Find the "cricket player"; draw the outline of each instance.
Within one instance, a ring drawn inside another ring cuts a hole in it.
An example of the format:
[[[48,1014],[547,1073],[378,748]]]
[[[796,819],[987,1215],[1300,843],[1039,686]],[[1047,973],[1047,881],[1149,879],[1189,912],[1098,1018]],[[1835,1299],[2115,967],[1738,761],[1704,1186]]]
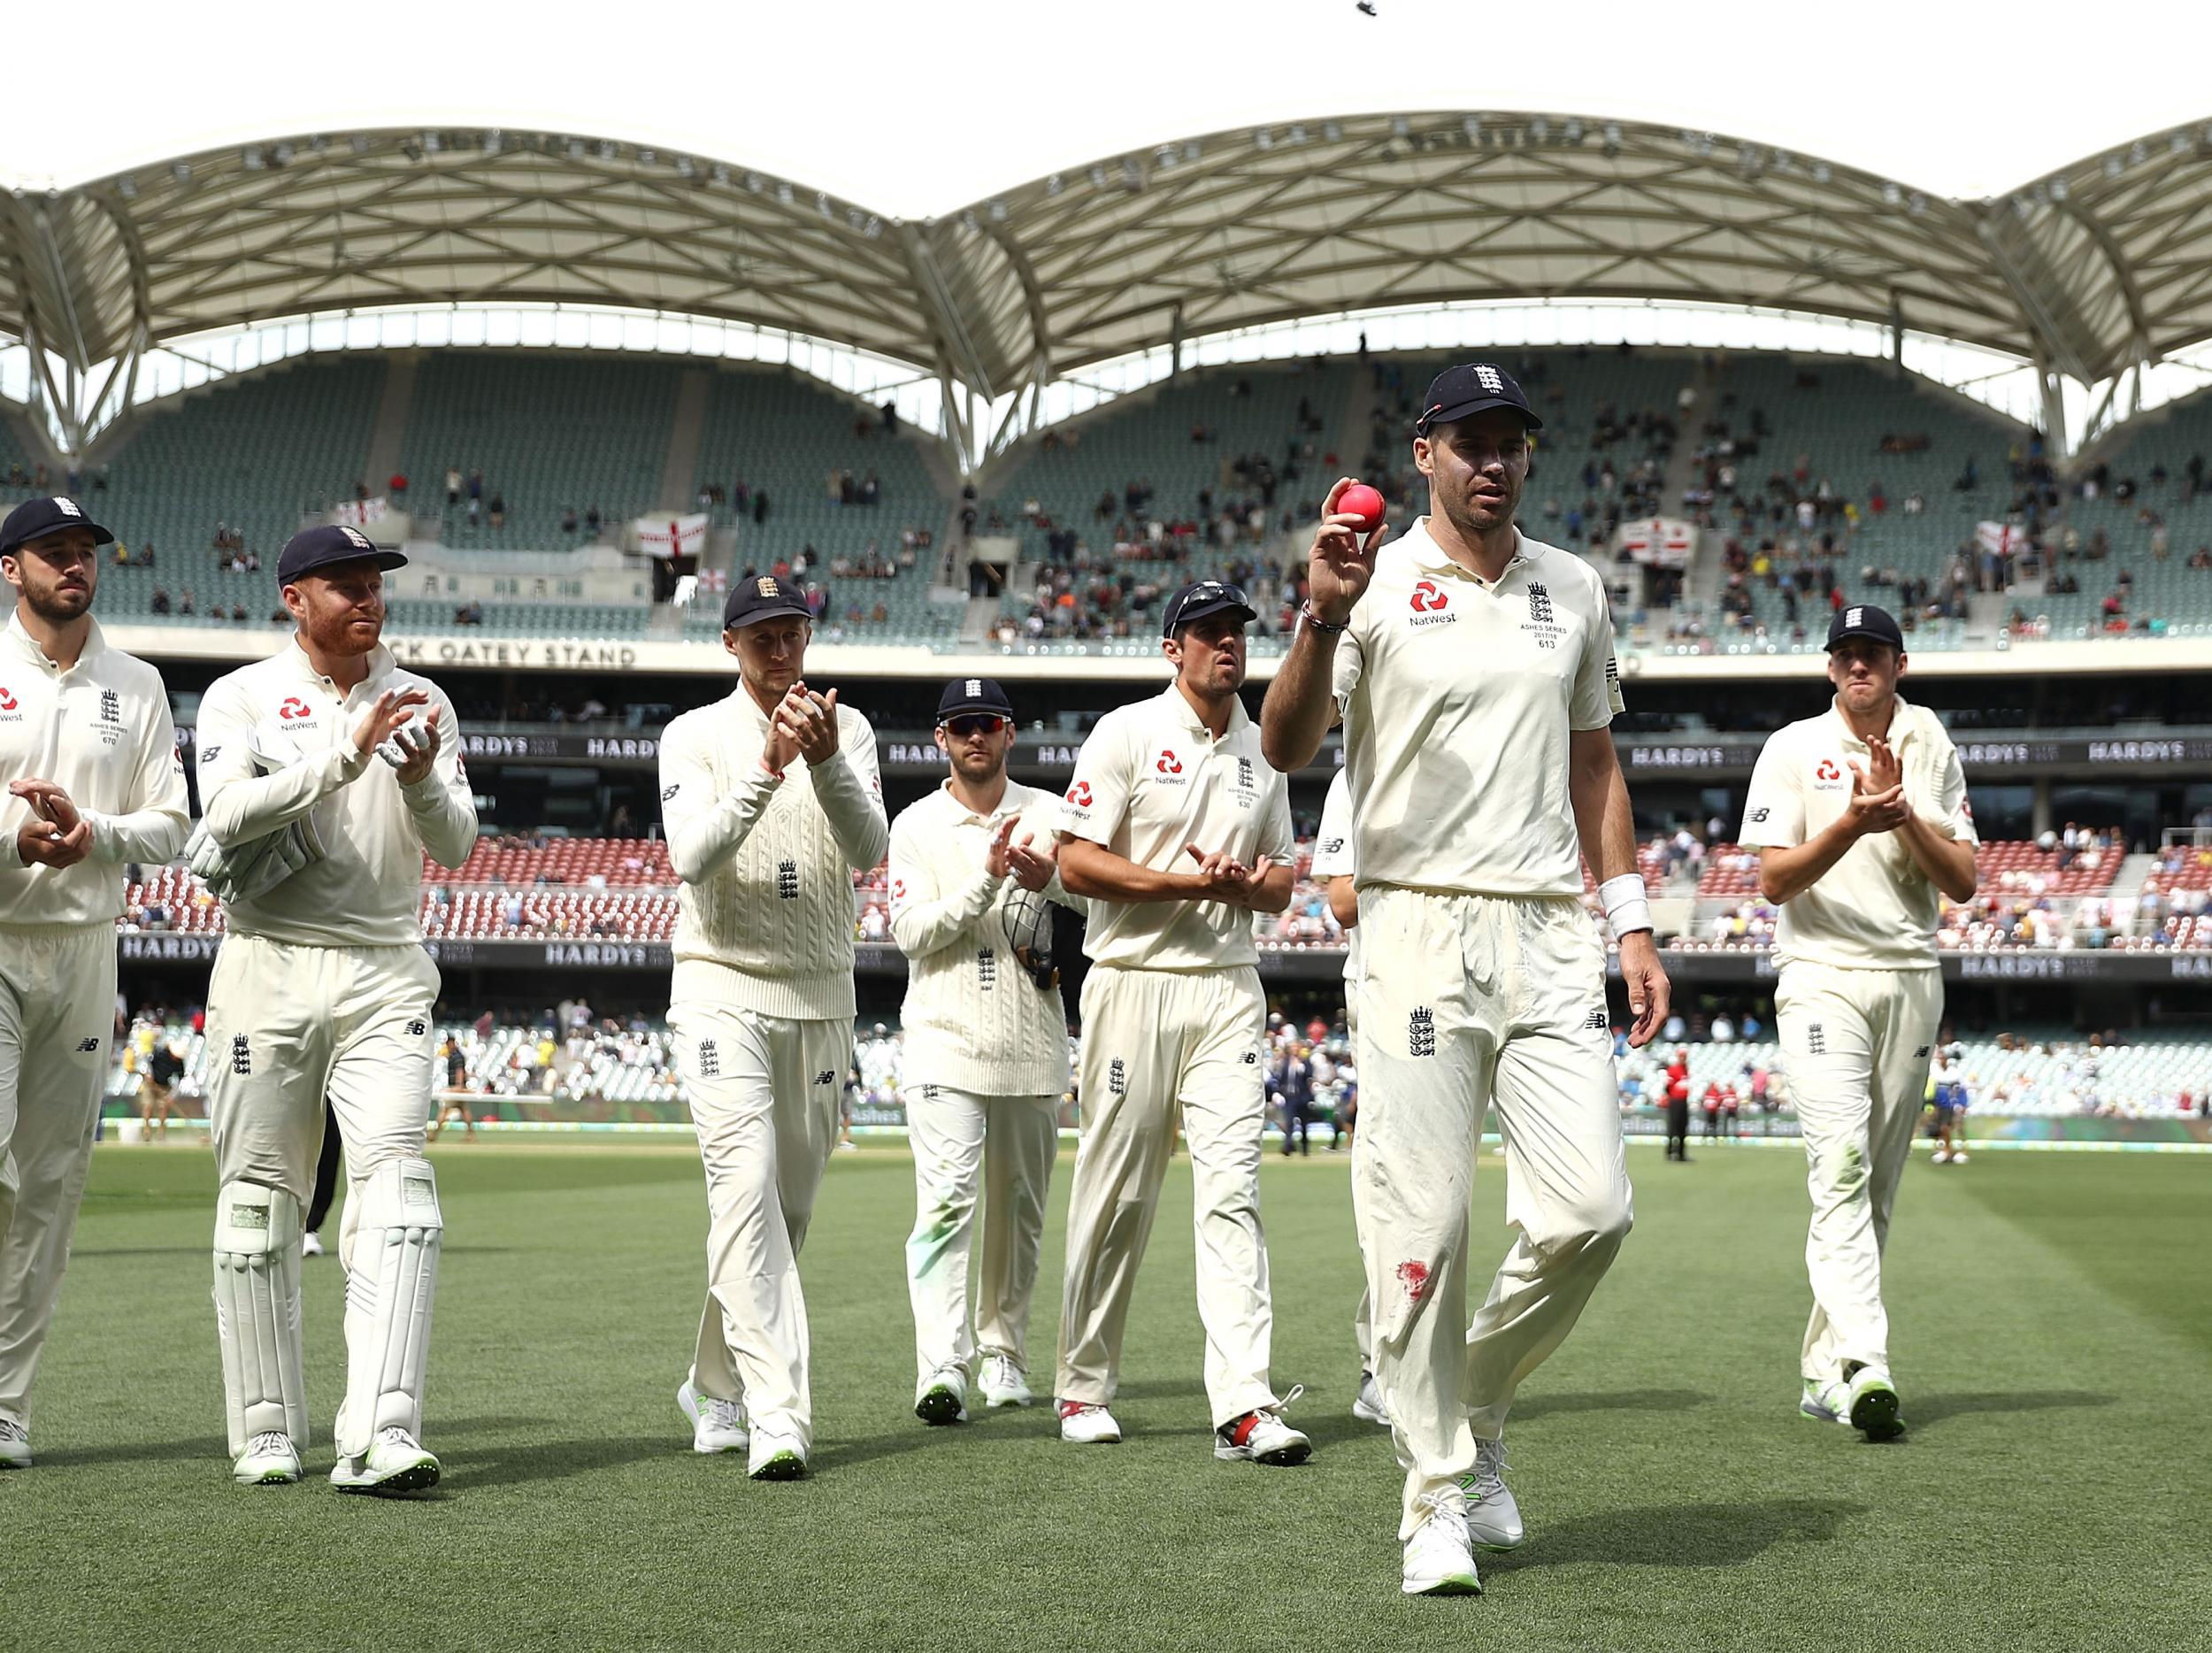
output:
[[[443,1225],[434,1178],[423,1149],[434,1084],[432,1013],[441,982],[417,923],[425,856],[457,869],[476,842],[477,818],[450,699],[382,647],[383,574],[406,562],[349,527],[303,529],[282,549],[277,579],[296,633],[274,656],[220,677],[204,696],[196,727],[203,824],[191,861],[224,896],[227,926],[208,988],[209,1110],[219,1187],[214,1247],[215,1294],[234,1478],[243,1485],[296,1481],[309,1429],[301,1357],[300,1257],[327,1104],[342,1127],[348,1186],[337,1251],[346,1277],[347,1388],[336,1418],[332,1484],[342,1490],[392,1496],[434,1486],[441,1465],[420,1442],[428,1337]]]
[[[669,1021],[703,1155],[709,1197],[708,1288],[693,1366],[678,1395],[700,1453],[749,1451],[754,1480],[788,1480],[806,1474],[812,1440],[809,1329],[796,1261],[837,1132],[840,1089],[853,1057],[855,906],[851,873],[880,865],[888,842],[873,731],[864,716],[806,687],[801,673],[812,628],[801,590],[766,575],[741,581],[726,601],[724,646],[739,661],[739,686],[724,699],[684,713],[668,725],[659,750],[663,813],[672,865],[682,882]]]
[[[1062,1440],[1084,1444],[1120,1440],[1112,1412],[1125,1318],[1180,1114],[1193,1166],[1198,1308],[1206,1339],[1205,1376],[1218,1457],[1290,1465],[1308,1457],[1310,1442],[1284,1421],[1270,1377],[1271,1300],[1257,1185],[1265,1107],[1262,1043],[1265,1020],[1251,915],[1288,907],[1296,854],[1285,782],[1261,760],[1256,730],[1240,705],[1251,608],[1237,587],[1210,580],[1181,588],[1165,605],[1163,649],[1177,676],[1164,694],[1106,713],[1085,742],[1064,805],[1059,866],[1067,888],[1091,902],[1085,950],[1093,965],[1081,995],[1080,1092],[1084,1127],[1072,1180],[1057,1386]]]
[[[39,496],[19,504],[0,525],[0,573],[15,590],[15,611],[0,640],[0,773],[9,784],[0,804],[0,1468],[29,1466],[30,1389],[58,1295],[85,1182],[116,1019],[116,919],[122,911],[124,863],[165,864],[181,846],[189,826],[187,792],[166,691],[154,667],[108,647],[93,616],[101,547],[115,539],[72,498]]]
[[[905,1250],[918,1358],[916,1415],[935,1426],[965,1420],[969,1382],[978,1375],[987,1407],[1028,1406],[1026,1333],[1038,1266],[1048,1183],[1058,1144],[1057,1103],[1070,1079],[1066,1019],[1051,952],[1051,900],[1081,909],[1056,878],[1057,796],[1009,780],[1006,767],[1014,736],[1012,705],[999,683],[973,677],[950,682],[941,697],[934,737],[952,772],[942,786],[902,811],[890,827],[891,931],[908,960],[902,1094],[915,1160],[918,1215]],[[985,1182],[979,1322],[971,1308],[971,1262],[976,1205]]]
[[[1740,842],[1761,849],[1760,892],[1780,908],[1774,945],[1778,1034],[1802,1134],[1813,1211],[1806,1253],[1814,1304],[1802,1348],[1801,1411],[1821,1421],[1844,1421],[1870,1440],[1892,1438],[1905,1427],[1890,1365],[1880,1265],[1898,1182],[1907,1160],[1942,1018],[1943,994],[1935,941],[1942,896],[1962,903],[1976,891],[1976,834],[1958,754],[1938,718],[1897,694],[1909,665],[1897,620],[1871,604],[1838,609],[1830,626],[1828,677],[1836,691],[1829,710],[1771,734],[1754,770]]]
[[[1968,1100],[1962,1048],[1955,1042],[1940,1045],[1935,1055],[1932,1076],[1933,1116],[1929,1133],[1937,1144],[1932,1157],[1935,1164],[1963,1164],[1968,1158],[1961,1121]]]
[[[1356,882],[1356,850],[1353,839],[1350,787],[1347,774],[1340,767],[1327,788],[1309,875],[1324,882],[1329,908],[1344,933],[1347,952],[1343,973],[1347,994],[1347,1024],[1356,1067],[1363,1067],[1356,1008],[1356,985],[1361,971],[1362,940]],[[1387,1427],[1391,1420],[1372,1371],[1372,1301],[1363,1284],[1355,1316],[1354,1333],[1362,1371],[1351,1411],[1356,1418]],[[1359,1150],[1356,1139],[1353,1149],[1356,1165]]]
[[[1570,1331],[1631,1226],[1631,1208],[1606,1004],[1606,949],[1581,906],[1581,859],[1597,871],[1641,1045],[1663,1020],[1669,996],[1636,864],[1632,814],[1608,727],[1621,704],[1604,588],[1580,558],[1529,539],[1515,525],[1538,419],[1509,373],[1478,363],[1448,369],[1431,384],[1415,427],[1414,462],[1430,483],[1430,511],[1387,546],[1334,509],[1348,478],[1332,488],[1309,561],[1309,604],[1263,710],[1268,761],[1285,770],[1310,762],[1335,711],[1344,722],[1364,966],[1356,986],[1363,1113],[1354,1166],[1355,1207],[1372,1300],[1374,1371],[1404,1469],[1402,1590],[1409,1594],[1479,1591],[1471,1544],[1509,1549],[1524,1541],[1524,1524],[1504,1480],[1503,1425],[1517,1387]],[[1486,1109],[1494,1103],[1507,1145],[1509,1220],[1521,1232],[1471,1326],[1465,1318],[1470,1191]]]

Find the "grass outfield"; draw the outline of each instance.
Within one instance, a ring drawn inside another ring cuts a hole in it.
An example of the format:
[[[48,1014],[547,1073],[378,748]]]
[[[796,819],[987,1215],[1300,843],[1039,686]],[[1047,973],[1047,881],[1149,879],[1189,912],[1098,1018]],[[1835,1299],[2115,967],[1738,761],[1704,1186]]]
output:
[[[1959,1171],[1911,1168],[1890,1268],[1895,1352],[1911,1434],[1882,1448],[1797,1418],[1795,1356],[1803,1322],[1801,1162],[1788,1153],[1709,1151],[1685,1168],[1632,1153],[1640,1226],[1577,1333],[1525,1388],[1509,1434],[1529,1544],[1485,1562],[1483,1598],[1409,1601],[1397,1594],[1396,1472],[1385,1435],[1350,1419],[1356,1274],[1344,1160],[1269,1161],[1263,1188],[1278,1299],[1276,1376],[1308,1386],[1293,1416],[1317,1442],[1309,1467],[1278,1472],[1211,1459],[1192,1294],[1187,1167],[1178,1162],[1131,1321],[1120,1448],[1062,1448],[1041,1410],[929,1431],[910,1417],[911,1344],[900,1248],[911,1212],[910,1167],[902,1149],[840,1156],[828,1175],[805,1260],[815,1336],[818,1475],[800,1485],[753,1486],[736,1460],[696,1458],[672,1401],[696,1325],[704,1218],[699,1167],[688,1148],[444,1144],[435,1150],[449,1217],[426,1434],[447,1468],[435,1495],[413,1503],[342,1497],[324,1484],[342,1359],[336,1263],[309,1262],[310,1482],[292,1489],[235,1489],[227,1480],[209,1287],[211,1165],[203,1148],[102,1148],[39,1389],[35,1470],[0,1474],[0,1648],[679,1648],[1369,1649],[1416,1638],[1486,1649],[2197,1649],[2212,1621],[2201,1399],[2212,1380],[2212,1165],[2190,1157],[1984,1154]],[[1058,1165],[1033,1364],[1049,1372],[1069,1151]],[[1501,1255],[1503,1176],[1479,1179],[1478,1234]]]

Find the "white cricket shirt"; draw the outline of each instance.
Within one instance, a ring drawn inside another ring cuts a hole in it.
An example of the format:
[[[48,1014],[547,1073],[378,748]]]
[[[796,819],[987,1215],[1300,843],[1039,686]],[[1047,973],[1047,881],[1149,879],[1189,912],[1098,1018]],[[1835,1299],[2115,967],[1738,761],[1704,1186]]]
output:
[[[82,652],[67,671],[55,665],[12,615],[0,638],[0,926],[111,924],[123,910],[123,864],[166,865],[180,849],[190,828],[188,795],[165,688],[153,666],[106,645],[97,621],[91,622]],[[93,831],[87,858],[64,869],[21,862],[16,835],[33,814],[27,803],[4,791],[5,781],[42,779],[61,786]]]
[[[1600,579],[1579,557],[1519,534],[1517,552],[1494,586],[1449,560],[1429,535],[1425,517],[1379,551],[1372,580],[1334,649],[1333,689],[1342,713],[1358,885],[1506,896],[1579,896],[1584,885],[1569,790],[1569,733],[1605,727],[1622,707],[1608,602]]]
[[[819,768],[795,757],[780,782],[762,766],[770,719],[741,682],[722,700],[682,713],[666,727],[658,754],[663,818],[672,866],[681,880],[672,991],[676,1000],[726,1003],[763,1015],[798,1019],[849,1019],[854,1012],[855,904],[851,873],[880,865],[888,840],[874,734],[865,716],[841,703],[838,709],[839,751]]]
[[[1196,873],[1186,846],[1227,854],[1249,867],[1263,854],[1278,864],[1292,863],[1296,854],[1286,780],[1262,757],[1258,729],[1238,703],[1217,742],[1178,686],[1172,683],[1159,696],[1111,711],[1098,721],[1079,753],[1074,779],[1062,801],[1061,832],[1102,845],[1132,863],[1160,872]],[[1194,972],[1257,964],[1251,911],[1220,902],[1120,903],[1092,899],[1084,951],[1095,965]]]
[[[327,856],[254,899],[227,903],[227,926],[234,933],[292,944],[354,947],[418,944],[424,855],[451,869],[465,863],[478,837],[477,814],[462,759],[458,719],[448,695],[426,678],[398,667],[390,650],[380,644],[369,657],[367,675],[349,692],[318,672],[296,636],[274,655],[217,679],[203,696],[196,725],[196,764],[203,811],[211,834],[226,848],[252,842],[310,814]],[[429,774],[414,786],[402,786],[390,765],[355,746],[354,732],[382,693],[426,691],[430,703],[415,709],[412,728],[434,720],[442,743]]]
[[[1346,773],[1340,769],[1327,789],[1309,875],[1323,883],[1334,878],[1356,875],[1357,865],[1349,781]],[[1343,978],[1349,982],[1358,979],[1363,931],[1356,925],[1344,934],[1348,950]]]
[[[988,817],[972,812],[953,797],[949,781],[904,810],[891,824],[889,861],[892,934],[909,961],[909,983],[902,1011],[906,1084],[940,1084],[980,1096],[1060,1096],[1068,1087],[1067,1017],[1058,988],[1039,988],[1014,957],[1004,903],[1021,888],[1010,874],[995,879],[984,868],[989,844],[1004,820],[1014,819],[1013,843],[1033,833],[1048,845],[1058,823],[1056,795],[1009,780],[998,809]],[[1082,911],[1085,903],[1064,892],[1056,875],[1039,896]]]
[[[1782,904],[1773,950],[1778,966],[1805,960],[1847,968],[1932,969],[1938,965],[1935,937],[1940,914],[1940,893],[1915,863],[1903,836],[1895,832],[1863,836],[1812,886]],[[1754,770],[1740,842],[1749,847],[1793,847],[1810,841],[1843,816],[1852,794],[1852,763],[1868,764],[1869,752],[1832,705],[1820,715],[1788,725],[1769,737]],[[1950,737],[1932,712],[1897,698],[1890,727],[1891,745],[1902,767],[1906,799],[1939,833],[1962,842],[1978,842],[1960,761]]]

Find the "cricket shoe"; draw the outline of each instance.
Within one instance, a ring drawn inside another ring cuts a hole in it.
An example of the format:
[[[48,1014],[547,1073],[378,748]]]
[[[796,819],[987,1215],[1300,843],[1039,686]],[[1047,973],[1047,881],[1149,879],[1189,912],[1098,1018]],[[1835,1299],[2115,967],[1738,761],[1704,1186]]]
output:
[[[1220,1460],[1248,1460],[1273,1466],[1289,1466],[1304,1463],[1311,1453],[1310,1438],[1284,1422],[1279,1411],[1294,1402],[1302,1393],[1302,1386],[1296,1386],[1275,1406],[1257,1408],[1217,1429],[1213,1455]]]
[[[767,1481],[791,1481],[805,1478],[809,1474],[808,1450],[797,1436],[756,1427],[752,1432],[748,1473],[751,1480]]]
[[[339,1459],[330,1473],[331,1484],[341,1490],[395,1497],[435,1487],[442,1472],[438,1458],[424,1449],[403,1426],[388,1426],[379,1430],[365,1454]]]
[[[302,1236],[302,1256],[306,1257],[319,1257],[326,1254],[326,1250],[318,1233],[310,1231]]]
[[[1951,1157],[1951,1164],[1961,1164],[1967,1163],[1969,1157],[1965,1150],[1961,1149],[1953,1151]]]
[[[987,1407],[992,1409],[1012,1407],[1025,1408],[1033,1405],[1034,1398],[1022,1371],[1009,1357],[1002,1354],[986,1356],[981,1371],[979,1386]]]
[[[1352,1415],[1356,1419],[1386,1427],[1391,1426],[1391,1418],[1372,1373],[1363,1371],[1361,1375],[1357,1393],[1351,1409]]]
[[[1804,1380],[1799,1409],[1801,1415],[1823,1423],[1842,1424],[1847,1408],[1845,1396],[1846,1386],[1840,1380],[1821,1380],[1809,1378]]]
[[[1118,1425],[1105,1404],[1062,1401],[1058,1404],[1061,1441],[1074,1444],[1105,1444],[1120,1442],[1123,1437]]]
[[[1900,1397],[1886,1374],[1870,1366],[1862,1365],[1846,1380],[1844,1398],[1849,1426],[1860,1431],[1870,1442],[1889,1441],[1904,1433]]]
[[[242,1486],[293,1484],[302,1478],[302,1466],[296,1449],[288,1436],[280,1431],[265,1431],[252,1435],[245,1449],[236,1460],[233,1469],[234,1480]]]
[[[0,1468],[29,1468],[33,1463],[27,1426],[10,1419],[0,1417]]]
[[[1525,1541],[1525,1528],[1514,1496],[1502,1478],[1506,1466],[1506,1450],[1502,1440],[1486,1441],[1476,1438],[1476,1470],[1460,1480],[1466,1503],[1465,1526],[1471,1543],[1488,1550],[1503,1551],[1517,1549]]]
[[[1932,1163],[1938,1165],[1948,1164],[1952,1156],[1945,1150],[1939,1149],[1932,1154]]]
[[[923,1387],[914,1404],[915,1415],[928,1426],[945,1426],[968,1421],[965,1375],[956,1367],[940,1368]]]
[[[1481,1586],[1464,1519],[1464,1499],[1456,1487],[1430,1495],[1430,1513],[1410,1538],[1405,1541],[1402,1572],[1402,1592],[1406,1595],[1480,1595]]]
[[[749,1449],[749,1436],[743,1403],[703,1395],[687,1378],[676,1392],[680,1408],[694,1427],[693,1451],[704,1455],[741,1452]]]

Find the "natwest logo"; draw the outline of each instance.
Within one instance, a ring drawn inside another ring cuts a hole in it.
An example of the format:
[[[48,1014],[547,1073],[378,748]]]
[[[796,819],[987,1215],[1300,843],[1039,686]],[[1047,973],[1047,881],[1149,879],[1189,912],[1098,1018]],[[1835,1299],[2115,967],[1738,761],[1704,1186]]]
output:
[[[0,711],[12,711],[18,709],[18,702],[5,687],[0,687]]]
[[[1410,607],[1417,613],[1441,612],[1448,606],[1448,598],[1437,586],[1433,580],[1423,580],[1417,583],[1410,598]]]
[[[1816,779],[1825,781],[1833,781],[1841,779],[1841,771],[1833,759],[1822,759],[1816,770]]]
[[[1156,770],[1162,774],[1179,774],[1183,773],[1183,765],[1172,750],[1164,749],[1156,762]]]
[[[1093,800],[1091,789],[1087,781],[1079,780],[1069,790],[1065,796],[1068,802],[1079,808],[1088,809]]]
[[[288,721],[310,719],[313,715],[312,711],[303,700],[296,696],[286,698],[279,709],[279,718]]]

